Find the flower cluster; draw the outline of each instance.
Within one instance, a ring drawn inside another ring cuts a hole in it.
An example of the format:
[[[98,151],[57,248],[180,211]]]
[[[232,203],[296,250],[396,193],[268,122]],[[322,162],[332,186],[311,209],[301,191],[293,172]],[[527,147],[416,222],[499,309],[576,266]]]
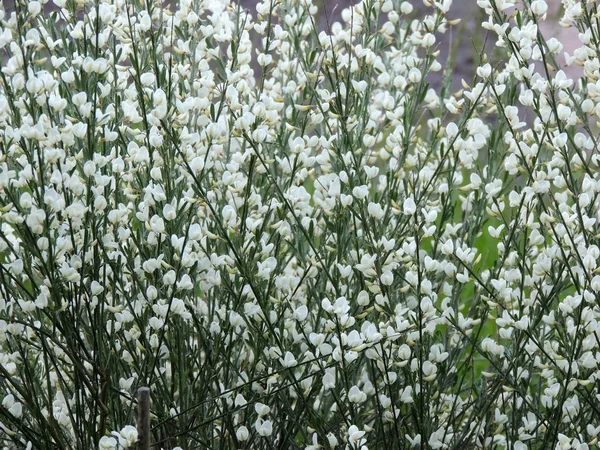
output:
[[[563,0],[561,26],[578,28],[581,47],[562,57],[562,43],[540,31],[549,7],[544,0],[476,0],[496,48],[494,55],[481,51],[474,76],[457,92],[451,92],[452,66],[440,60],[439,38],[459,22],[452,15],[452,0],[423,0],[424,9],[404,0],[360,0],[323,31],[318,26],[323,1],[262,0],[250,11],[229,0],[183,0],[169,4],[156,0],[15,1],[14,12],[0,8],[0,313],[0,448],[134,448],[139,437],[134,426],[137,388],[148,385],[152,393],[152,435],[157,448],[282,448],[329,449],[427,448],[587,449],[596,446],[599,432],[600,294],[600,192],[598,135],[600,111],[600,10],[594,1]],[[568,78],[570,65],[583,66],[582,79]],[[444,72],[441,88],[429,84],[435,72]]]

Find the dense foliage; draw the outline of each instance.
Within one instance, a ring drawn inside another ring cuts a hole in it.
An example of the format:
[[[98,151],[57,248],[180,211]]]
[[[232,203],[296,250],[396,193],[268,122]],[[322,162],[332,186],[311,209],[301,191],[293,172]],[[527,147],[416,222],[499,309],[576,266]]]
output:
[[[488,61],[489,46],[476,55],[476,76],[452,93],[452,64],[439,61],[439,36],[458,24],[449,1],[424,0],[426,13],[401,0],[364,0],[341,12],[342,21],[321,32],[317,23],[324,7],[311,0],[263,0],[252,12],[229,0],[183,0],[169,4],[147,0],[57,0],[53,3],[18,0],[11,14],[0,8],[0,384],[0,449],[110,449],[135,447],[135,393],[140,386],[151,387],[154,448],[301,449],[586,449],[596,446],[600,429],[599,176],[598,119],[600,115],[600,11],[595,1],[562,0],[561,25],[578,28],[581,46],[563,59],[561,42],[539,31],[548,9],[544,0],[478,0],[496,55]],[[443,72],[443,83],[436,90],[429,85],[434,72]],[[583,75],[572,80],[566,67],[582,66]]]

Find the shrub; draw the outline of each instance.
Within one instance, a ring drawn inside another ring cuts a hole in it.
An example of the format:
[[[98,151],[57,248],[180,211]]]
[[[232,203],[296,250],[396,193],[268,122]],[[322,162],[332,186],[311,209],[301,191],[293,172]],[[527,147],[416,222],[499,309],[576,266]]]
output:
[[[565,62],[583,67],[583,76],[573,81],[560,68],[561,42],[543,37],[538,25],[548,14],[544,0],[477,0],[501,58],[490,61],[481,48],[475,77],[452,93],[452,64],[441,66],[437,38],[453,25],[450,1],[423,0],[428,11],[420,17],[409,1],[364,0],[341,12],[342,22],[318,31],[319,6],[310,0],[261,1],[252,12],[226,0],[185,0],[171,4],[138,0],[55,0],[51,12],[45,2],[17,0],[14,13],[1,12],[0,51],[4,57],[0,78],[0,439],[4,448],[130,448],[135,445],[135,392],[143,385],[152,390],[152,431],[156,448],[335,449],[439,448],[586,449],[596,444],[599,430],[599,240],[598,121],[600,114],[600,14],[596,2],[563,0],[562,25],[578,28],[582,45]],[[444,71],[443,85],[430,88],[431,72]]]

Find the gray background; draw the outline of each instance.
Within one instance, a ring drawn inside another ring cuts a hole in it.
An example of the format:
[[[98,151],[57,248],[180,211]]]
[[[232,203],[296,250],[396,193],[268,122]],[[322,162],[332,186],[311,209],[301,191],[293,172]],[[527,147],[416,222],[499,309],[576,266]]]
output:
[[[453,85],[454,89],[461,89],[461,79],[471,82],[478,62],[478,54],[486,41],[485,51],[488,56],[494,55],[494,44],[496,40],[492,32],[485,39],[487,31],[482,28],[481,22],[487,19],[484,13],[477,5],[476,0],[454,0],[448,15],[449,19],[461,18],[461,24],[453,26],[443,35],[436,36],[440,51],[439,62],[445,67],[449,52],[458,39],[458,44]],[[573,28],[567,29],[558,25],[559,15],[561,11],[560,0],[546,0],[549,6],[548,19],[539,27],[546,38],[555,37],[564,44],[564,50],[570,54],[580,45],[577,30]],[[324,31],[327,27],[327,17],[330,23],[340,20],[341,10],[357,3],[357,0],[312,0],[319,8],[320,28]],[[416,8],[410,16],[413,20],[431,12],[431,8],[423,6],[422,0],[410,0]],[[255,14],[257,0],[239,0],[241,6],[250,10]],[[583,70],[576,66],[565,68],[567,75],[574,78],[581,76]],[[434,88],[439,88],[441,73],[430,75],[429,80]],[[14,11],[14,0],[0,0],[6,11]],[[45,5],[45,11],[51,11],[54,5],[52,0]],[[496,52],[496,63],[503,58],[502,52]],[[176,5],[178,0],[166,0]],[[562,56],[558,58],[560,63],[565,62]],[[233,4],[237,0],[230,0]]]

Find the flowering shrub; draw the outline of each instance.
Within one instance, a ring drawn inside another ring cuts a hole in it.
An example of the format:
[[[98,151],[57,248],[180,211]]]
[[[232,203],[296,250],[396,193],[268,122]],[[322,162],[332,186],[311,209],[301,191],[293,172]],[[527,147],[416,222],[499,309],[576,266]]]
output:
[[[428,11],[419,17],[408,0],[364,0],[342,12],[342,22],[318,31],[318,8],[311,0],[263,0],[251,12],[228,0],[183,0],[172,5],[140,0],[55,0],[51,10],[43,2],[18,0],[12,14],[0,9],[2,66],[0,82],[0,437],[2,448],[131,448],[136,445],[135,393],[141,385],[152,388],[152,432],[156,448],[454,449],[477,448],[587,449],[596,446],[600,429],[600,325],[598,123],[600,112],[600,12],[595,1],[563,0],[561,25],[578,28],[581,46],[562,63],[561,41],[543,36],[538,26],[548,13],[544,0],[477,0],[501,59],[490,62],[482,50],[474,79],[463,81],[464,90],[451,93],[452,66],[441,67],[437,40],[453,23],[451,1],[423,0]],[[564,64],[583,66],[583,77],[573,81],[562,71]],[[429,87],[430,73],[444,69],[444,82],[438,91]]]

